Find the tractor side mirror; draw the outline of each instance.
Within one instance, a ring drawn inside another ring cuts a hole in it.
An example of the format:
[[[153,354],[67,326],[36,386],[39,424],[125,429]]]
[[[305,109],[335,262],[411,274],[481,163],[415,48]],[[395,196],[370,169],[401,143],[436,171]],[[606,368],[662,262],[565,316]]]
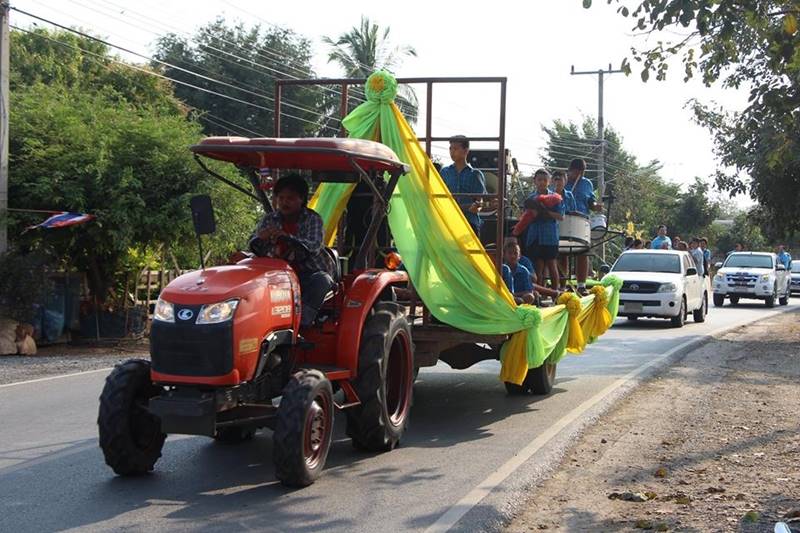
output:
[[[210,196],[206,195],[196,195],[191,198],[190,203],[192,214],[192,218],[196,234],[201,235],[213,234],[216,230],[216,226],[213,208]]]

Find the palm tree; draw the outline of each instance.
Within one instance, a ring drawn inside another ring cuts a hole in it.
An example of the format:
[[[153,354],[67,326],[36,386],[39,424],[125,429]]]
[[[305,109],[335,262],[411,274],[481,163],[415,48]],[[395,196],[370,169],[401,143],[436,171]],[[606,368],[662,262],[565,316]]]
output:
[[[406,56],[417,57],[416,50],[410,46],[392,46],[388,38],[390,33],[390,27],[385,27],[382,31],[377,24],[370,22],[369,18],[362,15],[360,25],[334,39],[325,36],[322,41],[332,47],[329,56],[329,62],[337,62],[343,69],[346,77],[353,78],[366,78],[375,71],[381,69],[391,71],[400,65]],[[406,85],[399,85],[396,102],[405,116],[412,124],[417,121],[418,101],[412,88]]]

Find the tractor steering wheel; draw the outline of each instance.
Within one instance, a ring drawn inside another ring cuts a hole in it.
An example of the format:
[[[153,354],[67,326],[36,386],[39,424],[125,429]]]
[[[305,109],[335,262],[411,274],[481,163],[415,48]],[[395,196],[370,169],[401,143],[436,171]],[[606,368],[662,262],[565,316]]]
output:
[[[297,251],[303,252],[306,256],[310,256],[311,253],[307,246],[301,241],[295,237],[288,235],[282,235],[277,238],[278,241],[281,241],[287,245],[293,247]]]

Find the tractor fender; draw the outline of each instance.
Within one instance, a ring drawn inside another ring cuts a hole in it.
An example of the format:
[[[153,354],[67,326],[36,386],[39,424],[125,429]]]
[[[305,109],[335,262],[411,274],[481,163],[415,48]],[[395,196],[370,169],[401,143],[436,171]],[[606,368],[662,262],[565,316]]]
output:
[[[389,286],[408,282],[407,272],[372,269],[365,271],[358,275],[345,295],[340,318],[336,361],[339,368],[351,369],[353,378],[357,374],[358,364],[358,357],[363,326],[370,311],[382,292]]]

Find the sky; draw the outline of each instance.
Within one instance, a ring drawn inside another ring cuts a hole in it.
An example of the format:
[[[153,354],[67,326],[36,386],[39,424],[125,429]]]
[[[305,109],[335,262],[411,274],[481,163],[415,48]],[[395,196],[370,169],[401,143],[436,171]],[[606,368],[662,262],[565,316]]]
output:
[[[79,26],[120,45],[150,56],[155,38],[166,31],[191,32],[220,15],[247,23],[271,24],[289,28],[311,40],[315,53],[313,65],[318,77],[339,77],[342,73],[336,65],[327,62],[329,47],[322,42],[322,36],[335,37],[358,24],[362,15],[391,28],[390,39],[396,44],[414,46],[418,57],[407,58],[396,70],[397,77],[444,76],[501,76],[508,77],[506,145],[526,170],[539,166],[545,140],[541,127],[557,120],[581,122],[586,115],[596,118],[598,106],[597,76],[570,76],[572,65],[578,72],[619,66],[634,44],[646,44],[644,37],[632,35],[633,22],[617,14],[615,6],[596,0],[592,9],[583,9],[581,0],[483,1],[440,2],[409,0],[405,2],[321,1],[284,2],[245,0],[188,0],[126,2],[119,0],[12,0],[11,5],[68,26]],[[718,168],[709,131],[695,124],[685,102],[693,98],[737,110],[746,104],[746,91],[703,86],[698,80],[684,83],[680,63],[675,61],[665,82],[641,82],[634,64],[634,75],[615,74],[605,77],[604,123],[622,135],[624,146],[643,163],[656,159],[663,163],[662,177],[685,186],[696,177],[707,178]],[[433,136],[465,135],[492,136],[498,133],[499,90],[495,87],[451,85],[433,91]],[[26,27],[32,20],[13,11],[11,23]],[[445,144],[433,152],[447,160]],[[661,34],[658,39],[676,39],[678,34]],[[737,205],[749,205],[747,198],[737,197]],[[423,120],[415,128],[424,134]],[[424,106],[424,89],[417,89]]]

